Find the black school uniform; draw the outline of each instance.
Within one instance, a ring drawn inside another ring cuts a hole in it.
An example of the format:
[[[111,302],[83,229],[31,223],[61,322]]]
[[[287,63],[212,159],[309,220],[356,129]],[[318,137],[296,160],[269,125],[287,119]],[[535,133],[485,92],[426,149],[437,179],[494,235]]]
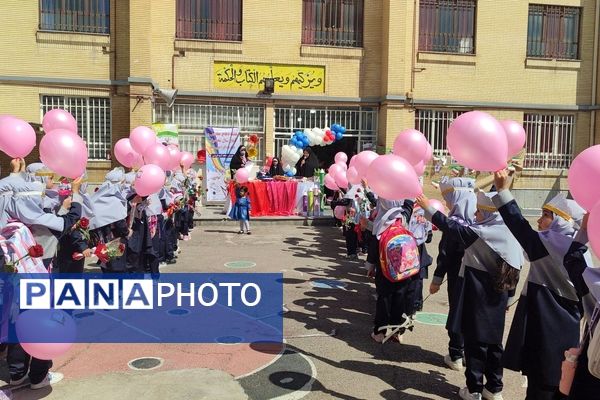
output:
[[[442,236],[438,248],[438,255],[432,283],[441,285],[447,274],[447,289],[450,314],[456,306],[456,289],[459,278],[459,272],[461,267],[464,254],[464,245],[450,232],[442,232]],[[464,339],[462,333],[453,331],[448,328],[449,344],[449,354],[452,362],[464,358]]]
[[[569,396],[567,398],[571,400],[586,400],[598,397],[600,393],[600,380],[594,376],[589,372],[587,352],[589,347],[589,334],[581,345],[582,350],[578,359],[575,375]],[[584,244],[579,243],[580,238],[576,238],[576,241],[573,242],[565,259],[565,266],[579,294],[585,302],[587,296],[595,303],[582,276],[587,266],[585,255],[587,248]],[[589,328],[589,321],[584,328],[587,332]],[[580,240],[584,242],[588,240]]]
[[[136,273],[147,273],[158,274],[158,254],[154,251],[150,227],[149,219],[145,210],[145,205],[137,204],[133,217],[132,234],[128,241],[127,247],[128,251],[127,256],[127,261],[132,271]]]
[[[561,364],[564,358],[564,351],[578,346],[580,334],[581,307],[577,292],[562,261],[558,262],[551,256],[538,234],[523,217],[517,204],[509,191],[502,191],[493,200],[506,224],[526,252],[531,265],[528,277],[520,298],[507,341],[503,362],[506,368],[521,372],[528,377],[527,399],[552,399],[558,388],[561,376]]]
[[[414,295],[416,287],[416,282],[420,278],[416,275],[400,282],[392,282],[386,278],[381,269],[379,246],[379,239],[377,239],[377,235],[374,231],[370,240],[370,244],[368,252],[367,261],[375,266],[375,282],[377,298],[373,332],[377,334],[386,332],[380,332],[379,328],[388,325],[402,325],[405,321],[403,314],[410,316],[414,314]],[[414,203],[409,200],[404,200],[402,215],[407,222],[411,218]],[[398,334],[403,334],[405,330],[401,329]]]
[[[60,273],[66,273],[79,274],[83,273],[85,262],[85,258],[78,260],[74,260],[72,256],[75,253],[83,253],[89,246],[87,241],[79,230],[75,229],[61,237],[59,241],[59,245],[56,262]]]
[[[466,367],[465,374],[469,393],[482,393],[484,386],[482,378],[486,378],[485,388],[492,393],[501,392],[503,387],[503,369],[501,363],[503,351],[502,345],[506,311],[509,296],[508,292],[498,292],[493,277],[498,264],[502,260],[498,254],[470,228],[448,218],[438,211],[431,215],[431,210],[425,210],[426,214],[441,231],[453,235],[463,246],[465,252],[455,289],[455,307],[450,310],[446,328],[450,331],[464,334]]]

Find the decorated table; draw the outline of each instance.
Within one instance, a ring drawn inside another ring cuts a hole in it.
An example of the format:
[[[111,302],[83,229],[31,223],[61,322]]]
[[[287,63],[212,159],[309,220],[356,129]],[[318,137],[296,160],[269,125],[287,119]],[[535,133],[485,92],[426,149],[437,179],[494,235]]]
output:
[[[242,184],[248,187],[251,204],[251,217],[270,216],[289,216],[301,214],[304,207],[305,195],[308,199],[308,193],[319,187],[318,184],[312,181],[303,181],[289,180],[283,181],[273,180],[267,181],[255,180]],[[228,188],[232,203],[235,203],[236,198],[235,193],[235,183],[231,181]]]

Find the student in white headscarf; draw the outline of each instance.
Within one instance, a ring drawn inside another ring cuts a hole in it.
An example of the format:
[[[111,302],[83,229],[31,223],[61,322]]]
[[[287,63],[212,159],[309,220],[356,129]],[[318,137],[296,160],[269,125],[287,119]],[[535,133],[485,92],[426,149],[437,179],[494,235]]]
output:
[[[94,209],[94,217],[91,224],[95,238],[105,244],[117,239],[127,248],[127,243],[129,232],[129,227],[127,221],[127,199],[123,186],[123,182],[127,180],[123,169],[119,167],[112,170],[106,174],[104,183],[91,195],[91,199]],[[105,264],[101,265],[103,272],[126,272],[127,268],[127,250],[125,250],[125,255],[115,258]]]
[[[565,266],[565,259],[568,255],[576,233],[573,217],[573,204],[562,195],[558,195],[542,207],[542,214],[538,221],[538,231],[534,230],[522,215],[519,207],[509,190],[510,180],[507,170],[495,172],[495,186],[499,191],[494,201],[507,225],[525,251],[530,262],[530,268],[526,283],[520,297],[507,342],[504,364],[509,369],[521,372],[528,377],[527,399],[553,399],[558,389],[561,376],[561,365],[565,351],[578,345],[580,336],[580,322],[582,315],[581,294]]]
[[[73,181],[72,186],[76,192],[72,196],[65,199],[58,215],[43,211],[43,184],[36,182],[15,181],[12,185],[13,196],[9,204],[7,211],[10,217],[16,219],[29,227],[37,243],[44,247],[44,264],[48,267],[56,254],[59,238],[68,233],[81,217],[83,200],[79,192],[82,180],[79,178]]]
[[[464,334],[466,366],[466,386],[459,391],[459,395],[463,400],[500,399],[503,387],[502,346],[506,311],[509,299],[513,294],[517,284],[520,270],[524,262],[523,255],[518,243],[504,223],[491,199],[492,195],[479,192],[477,196],[476,222],[468,227],[447,217],[441,212],[430,206],[429,201],[424,195],[417,198],[417,202],[425,211],[425,216],[443,232],[452,233],[463,245],[465,251],[456,288],[455,298],[456,306],[452,309],[448,319],[447,328],[453,332]]]
[[[380,328],[390,325],[403,325],[406,321],[405,315],[409,318],[414,312],[414,292],[418,275],[399,282],[392,282],[386,278],[381,269],[379,246],[379,240],[387,228],[392,225],[399,219],[403,220],[403,225],[407,228],[412,212],[414,203],[410,200],[398,201],[391,201],[379,197],[377,201],[376,214],[372,227],[372,235],[367,258],[367,262],[370,267],[368,275],[374,276],[377,294],[377,298],[373,332],[371,336],[374,341],[381,343],[385,338],[385,333],[380,331]],[[403,328],[392,338],[401,343],[405,329]]]
[[[445,276],[447,276],[447,291],[450,311],[454,309],[456,304],[455,297],[455,290],[464,254],[464,245],[451,233],[447,231],[442,233],[442,235],[438,248],[438,256],[436,260],[436,267],[429,291],[432,295],[438,292]],[[474,224],[477,200],[474,190],[475,186],[475,180],[470,178],[455,177],[448,179],[443,179],[438,186],[449,211],[448,218],[464,226],[468,226]],[[445,364],[450,368],[457,371],[462,371],[464,367],[464,339],[461,333],[448,330],[449,342],[449,353],[443,357]]]

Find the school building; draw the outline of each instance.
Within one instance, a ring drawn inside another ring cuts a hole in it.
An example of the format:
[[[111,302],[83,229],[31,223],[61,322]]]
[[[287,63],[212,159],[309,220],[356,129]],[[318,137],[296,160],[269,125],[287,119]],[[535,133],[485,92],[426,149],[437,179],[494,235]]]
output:
[[[64,107],[78,119],[79,131],[89,147],[90,175],[98,181],[112,165],[111,146],[135,127],[160,122],[179,124],[181,148],[195,152],[202,147],[203,131],[206,126],[240,127],[243,133],[256,133],[261,137],[259,157],[277,154],[294,130],[340,124],[347,128],[345,144],[347,152],[372,148],[382,152],[390,149],[397,132],[413,126],[426,134],[438,157],[447,157],[445,137],[448,124],[463,111],[486,110],[500,119],[513,119],[524,123],[528,137],[525,169],[516,183],[525,201],[538,205],[550,192],[566,188],[566,171],[575,154],[600,140],[600,93],[599,50],[600,0],[542,0],[532,1],[454,0],[5,0],[0,2],[0,55],[0,114],[12,114],[38,125],[44,112],[54,107]],[[178,91],[172,108],[166,102],[174,89]],[[4,172],[8,161],[2,157]]]

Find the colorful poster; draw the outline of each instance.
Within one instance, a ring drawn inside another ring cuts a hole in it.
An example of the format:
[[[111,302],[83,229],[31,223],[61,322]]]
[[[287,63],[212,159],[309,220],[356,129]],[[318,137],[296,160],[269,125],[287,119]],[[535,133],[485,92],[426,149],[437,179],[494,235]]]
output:
[[[155,123],[151,125],[153,129],[156,132],[158,140],[163,143],[179,145],[178,140],[178,125],[172,124]]]
[[[275,92],[290,92],[321,93],[325,92],[325,66],[266,64],[244,63],[234,63],[228,62],[214,61],[214,87],[221,89],[234,89],[252,91],[259,91],[264,89],[263,79],[273,77],[275,85]]]
[[[205,179],[206,183],[206,198],[207,202],[225,202],[228,196],[226,179],[229,174],[229,168],[231,160],[241,142],[238,128],[219,128],[207,127],[205,131],[206,169]]]

